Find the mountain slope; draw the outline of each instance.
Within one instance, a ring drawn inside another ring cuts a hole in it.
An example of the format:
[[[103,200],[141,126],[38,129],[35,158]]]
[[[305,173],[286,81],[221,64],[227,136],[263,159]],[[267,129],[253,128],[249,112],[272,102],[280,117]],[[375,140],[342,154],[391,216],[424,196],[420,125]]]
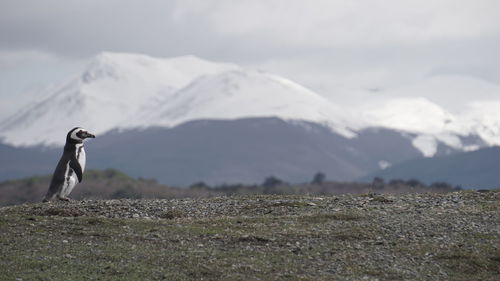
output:
[[[52,94],[46,99],[33,104],[0,124],[0,137],[6,143],[17,145],[63,145],[65,132],[74,126],[84,126],[98,135],[115,128],[125,129],[135,127],[166,126],[171,127],[187,121],[202,119],[229,119],[251,117],[280,117],[284,119],[313,121],[328,125],[337,132],[347,136],[355,136],[349,127],[347,113],[324,98],[301,86],[284,78],[266,73],[245,70],[235,65],[209,62],[192,56],[167,59],[157,59],[142,55],[103,53],[96,57],[82,74],[55,88]]]
[[[144,112],[149,111],[157,104],[202,75],[208,75],[239,68],[235,65],[209,62],[192,56],[180,57],[169,59],[158,59],[143,55],[112,53],[102,53],[95,58],[81,74],[53,88],[52,93],[46,99],[34,102],[13,116],[0,123],[0,138],[6,143],[17,145],[63,145],[66,132],[71,128],[77,126],[83,126],[99,134],[118,127],[128,127],[128,121]]]
[[[3,144],[0,143],[0,179],[12,179],[29,176],[49,174],[53,172],[57,163],[58,159],[62,153],[62,149],[58,148],[58,149],[51,148],[41,149],[37,147],[15,147]]]
[[[308,181],[317,171],[323,171],[333,178],[345,180],[363,173],[368,161],[364,159],[365,155],[356,156],[346,150],[346,138],[333,132],[327,128],[311,124],[317,132],[311,135],[305,128],[288,123],[276,118],[253,118],[232,120],[204,120],[188,122],[170,129],[156,128],[109,133],[92,143],[88,143],[88,151],[94,150],[97,155],[94,159],[95,167],[89,159],[89,167],[99,168],[110,167],[118,167],[128,174],[139,177],[154,177],[164,184],[185,186],[197,181],[203,181],[211,184],[234,183],[258,183],[267,177],[273,175],[291,182],[299,182]]]
[[[378,169],[382,163],[393,164],[423,156],[420,152],[411,145],[411,138],[394,131],[379,129],[361,130],[357,136],[350,138],[334,132],[328,127],[311,122],[287,122],[277,118],[245,118],[233,120],[201,120],[187,122],[171,128],[157,127],[121,131],[114,130],[86,143],[88,169],[101,169],[112,168],[121,170],[135,177],[154,178],[165,184],[179,186],[186,186],[198,181],[204,181],[211,184],[234,183],[260,183],[267,177],[272,175],[292,183],[308,182],[318,172],[326,173],[328,179],[346,181],[355,179]],[[29,148],[10,147],[9,155],[13,155],[9,161],[0,161],[0,179],[9,179],[17,177],[51,173],[61,152],[60,148],[40,151]],[[34,170],[30,167],[31,163],[37,163],[38,170]]]
[[[354,118],[348,118],[348,113],[319,95],[287,79],[267,73],[239,69],[214,75],[204,76],[194,81],[157,106],[157,110],[153,111],[143,118],[139,117],[138,123],[153,124],[163,126],[171,126],[194,120],[211,119],[230,119],[260,117],[277,117],[287,120],[300,120],[314,122],[326,125],[344,136],[352,137],[354,134],[347,124],[352,123]]]
[[[126,130],[114,130],[86,143],[88,168],[104,169],[109,168],[119,169],[135,177],[154,178],[165,184],[177,186],[186,186],[198,181],[204,181],[210,184],[235,183],[259,183],[269,176],[275,176],[292,183],[298,183],[310,181],[313,175],[319,172],[324,172],[329,180],[344,181],[352,181],[369,174],[368,181],[380,174],[375,172],[382,168],[391,171],[401,163],[424,156],[413,144],[414,135],[381,128],[371,128],[358,131],[355,137],[347,137],[333,131],[328,127],[312,122],[301,121],[287,122],[278,118],[245,118],[233,120],[200,120],[187,122],[171,128],[160,127]],[[0,180],[16,178],[38,174],[48,174],[52,172],[61,153],[61,148],[48,148],[16,147],[0,144]],[[438,143],[436,155],[444,156],[460,152],[444,143]],[[488,162],[474,161],[478,171],[490,169],[492,164]],[[429,180],[429,184],[435,181],[448,180],[453,183],[460,184],[456,178],[451,176],[446,179],[437,178]],[[467,159],[457,159],[454,166],[468,165]],[[408,178],[412,178],[419,173],[416,168],[408,173]],[[478,178],[469,173],[471,182],[478,183]],[[392,178],[406,178],[398,173]],[[437,172],[439,167],[433,167]]]

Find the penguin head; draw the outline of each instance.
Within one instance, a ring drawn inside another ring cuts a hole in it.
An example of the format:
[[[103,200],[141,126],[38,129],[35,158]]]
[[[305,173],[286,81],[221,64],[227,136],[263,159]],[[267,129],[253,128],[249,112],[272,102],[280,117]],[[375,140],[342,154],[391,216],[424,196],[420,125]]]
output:
[[[69,142],[71,142],[82,143],[85,139],[90,138],[95,138],[95,135],[94,135],[90,133],[85,129],[80,127],[76,127],[74,128],[68,132],[66,141]]]

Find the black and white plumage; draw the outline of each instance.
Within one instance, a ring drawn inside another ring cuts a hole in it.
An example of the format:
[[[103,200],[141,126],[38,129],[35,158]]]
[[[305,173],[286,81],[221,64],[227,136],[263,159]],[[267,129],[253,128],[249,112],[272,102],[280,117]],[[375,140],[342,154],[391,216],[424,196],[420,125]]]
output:
[[[81,182],[86,162],[86,154],[83,145],[83,141],[88,138],[95,138],[95,136],[84,129],[79,127],[76,127],[69,131],[67,135],[63,154],[60,159],[53,174],[49,189],[43,201],[45,202],[50,201],[56,198],[65,201],[69,200],[68,196],[72,191],[74,187],[77,183]]]

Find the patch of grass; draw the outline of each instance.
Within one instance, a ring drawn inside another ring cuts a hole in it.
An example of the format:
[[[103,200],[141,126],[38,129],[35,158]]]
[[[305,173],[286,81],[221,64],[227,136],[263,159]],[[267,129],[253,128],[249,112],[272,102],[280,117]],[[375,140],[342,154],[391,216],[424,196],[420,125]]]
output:
[[[351,227],[349,228],[339,229],[331,234],[331,238],[336,240],[339,241],[362,240],[364,240],[368,239],[372,237],[372,235],[376,234],[376,230],[365,229],[360,227]]]
[[[240,237],[236,237],[235,242],[248,242],[252,243],[265,244],[272,241],[269,239],[261,236],[253,235],[244,235]]]
[[[172,209],[165,211],[159,215],[160,218],[169,219],[181,218],[186,216],[186,215],[182,210],[176,209]]]
[[[484,202],[478,206],[483,212],[499,212],[500,210],[500,206],[499,202],[495,202],[493,201],[491,202]]]
[[[286,200],[282,201],[276,201],[271,203],[271,206],[276,207],[282,207],[280,206],[287,207],[296,207],[296,208],[308,206],[308,202],[303,201],[291,200]]]
[[[325,223],[329,221],[355,221],[364,219],[364,216],[358,212],[354,211],[340,211],[342,212],[326,213],[320,213],[303,216],[302,216],[298,219],[303,222],[314,223],[318,224],[321,223]]]
[[[52,207],[38,214],[41,216],[52,216],[71,217],[76,217],[81,216],[84,214],[81,210],[62,207]]]
[[[487,256],[456,249],[438,255],[434,258],[437,260],[449,269],[453,274],[455,276],[463,278],[469,276],[469,278],[477,278],[481,276],[488,276],[491,274],[495,274],[500,275],[500,252],[497,251],[497,253],[491,256]]]
[[[463,236],[468,239],[474,239],[472,240],[481,239],[486,239],[488,240],[499,239],[499,237],[493,234],[489,233],[471,232],[467,232],[469,233],[464,233]]]
[[[356,271],[363,275],[373,277],[379,280],[407,280],[409,276],[405,276],[399,272],[393,269],[385,267],[357,267]]]
[[[84,219],[85,222],[90,225],[98,225],[105,224],[108,220],[108,219],[97,217],[89,217]]]
[[[433,242],[427,243],[424,241],[415,244],[413,243],[401,244],[396,248],[407,256],[414,258],[412,259],[425,260],[430,259],[430,261],[440,267],[447,275],[452,280],[496,280],[491,277],[500,275],[500,251],[494,247],[495,241],[487,241],[487,243],[480,243],[481,238],[479,238],[475,235],[468,235],[465,244],[453,245],[434,244]]]
[[[391,203],[394,201],[383,196],[376,196],[372,198],[371,202],[389,203]]]

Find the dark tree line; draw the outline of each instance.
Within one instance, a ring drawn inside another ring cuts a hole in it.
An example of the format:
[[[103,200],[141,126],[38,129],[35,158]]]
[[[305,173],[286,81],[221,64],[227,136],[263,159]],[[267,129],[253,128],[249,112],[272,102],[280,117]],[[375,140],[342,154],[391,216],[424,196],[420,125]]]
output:
[[[455,187],[443,182],[438,182],[428,185],[414,179],[406,180],[397,179],[386,181],[381,178],[374,178],[371,183],[348,182],[341,182],[329,181],[324,173],[320,172],[314,174],[310,182],[299,184],[292,184],[275,176],[266,177],[260,184],[228,184],[211,186],[203,182],[198,182],[187,188],[172,187],[160,184],[155,179],[132,178],[118,171],[109,169],[101,171],[92,170],[86,171],[85,180],[75,188],[70,197],[79,200],[85,199],[160,198],[212,197],[217,196],[256,194],[301,195],[331,195],[349,193],[355,194],[372,193],[390,193],[397,194],[415,192],[447,192],[461,190],[460,186]],[[19,204],[29,202],[40,202],[48,187],[51,176],[40,176],[17,180],[0,182],[0,206],[5,205]]]

